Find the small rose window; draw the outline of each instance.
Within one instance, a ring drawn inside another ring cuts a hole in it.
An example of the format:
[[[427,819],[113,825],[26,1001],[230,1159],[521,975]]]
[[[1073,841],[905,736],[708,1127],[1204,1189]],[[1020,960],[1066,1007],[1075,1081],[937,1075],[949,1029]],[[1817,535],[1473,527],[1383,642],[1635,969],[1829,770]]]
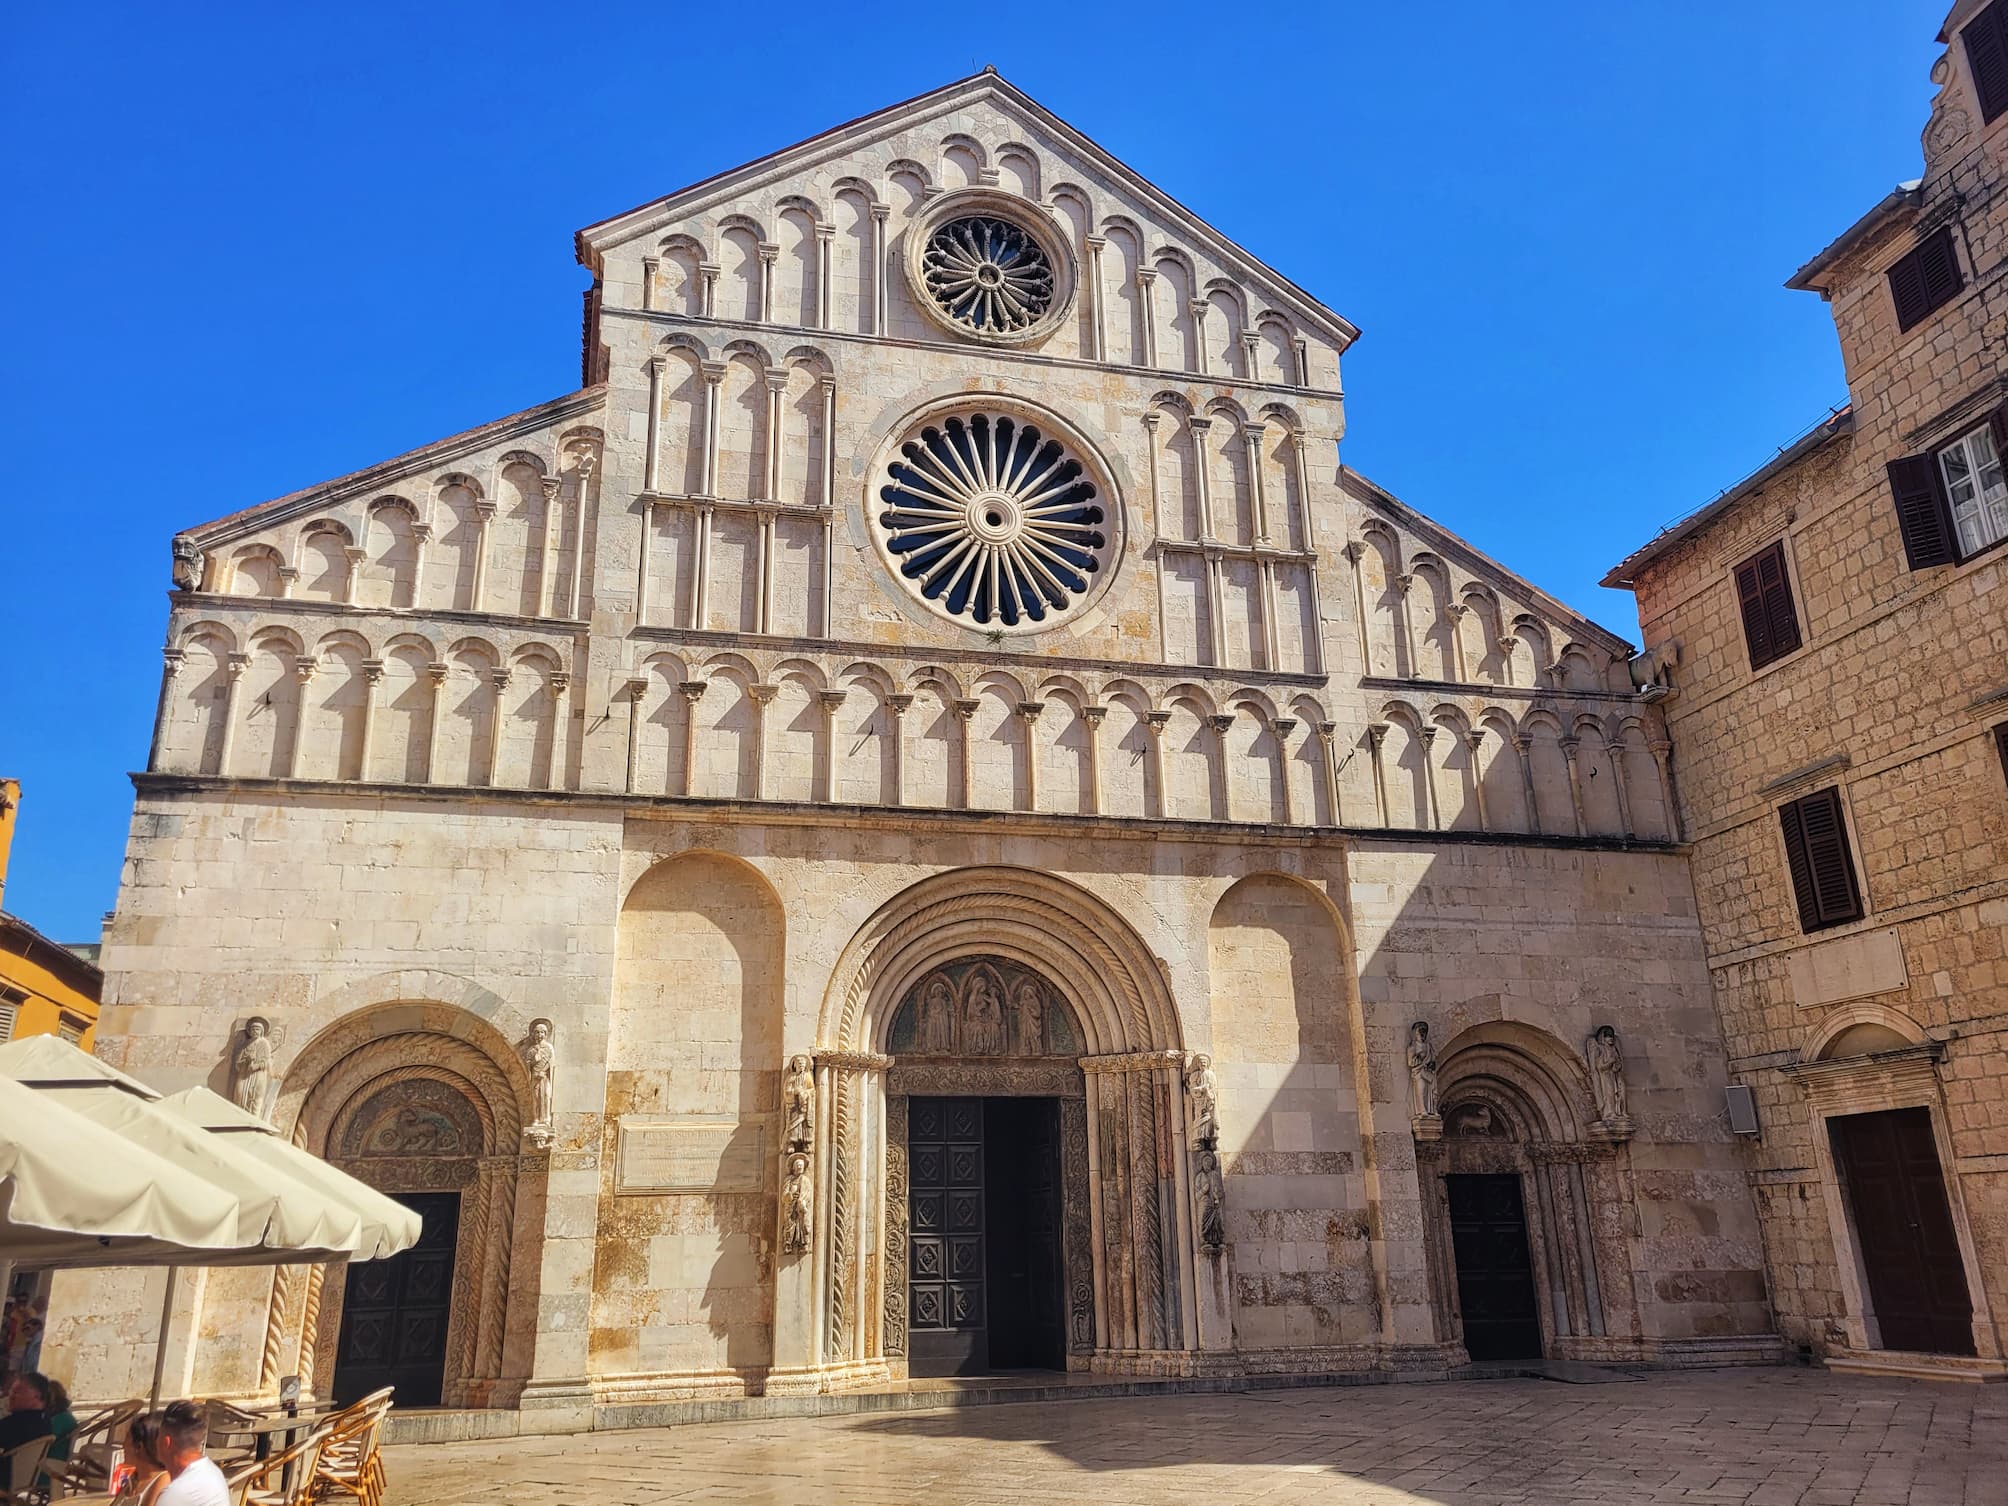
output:
[[[922,281],[936,305],[950,321],[980,334],[1015,334],[1032,329],[1054,305],[1055,273],[1044,248],[1026,229],[996,216],[972,215],[946,221],[929,236],[922,255]]]

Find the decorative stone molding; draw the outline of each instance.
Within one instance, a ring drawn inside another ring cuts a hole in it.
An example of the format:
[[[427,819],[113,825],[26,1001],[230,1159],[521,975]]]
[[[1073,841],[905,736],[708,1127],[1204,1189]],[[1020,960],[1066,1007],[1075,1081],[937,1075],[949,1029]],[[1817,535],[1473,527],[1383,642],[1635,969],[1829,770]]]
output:
[[[842,1049],[819,1049],[814,1054],[816,1064],[820,1067],[841,1071],[884,1071],[895,1065],[895,1057],[873,1052]]]
[[[1032,346],[1043,342],[1071,316],[1078,279],[1073,251],[1058,223],[1040,207],[1016,195],[988,186],[941,193],[925,204],[906,229],[902,261],[913,303],[943,329],[959,337],[993,345]]]

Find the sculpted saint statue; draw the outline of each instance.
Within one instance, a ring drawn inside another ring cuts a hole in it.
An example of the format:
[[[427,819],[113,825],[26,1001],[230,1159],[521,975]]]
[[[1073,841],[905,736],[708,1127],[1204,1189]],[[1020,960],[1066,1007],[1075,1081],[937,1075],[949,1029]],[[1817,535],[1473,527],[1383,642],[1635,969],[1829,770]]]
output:
[[[951,1054],[954,1049],[954,1004],[952,988],[946,978],[937,975],[927,983],[920,998],[916,1050],[923,1054]]]
[[[1627,1092],[1623,1074],[1622,1052],[1614,1027],[1607,1024],[1596,1029],[1585,1043],[1585,1054],[1590,1070],[1598,1119],[1612,1124],[1627,1118]]]
[[[1412,1023],[1406,1054],[1412,1085],[1412,1113],[1416,1115],[1433,1115],[1438,1112],[1437,1099],[1438,1070],[1426,1022],[1417,1021]]]
[[[783,1189],[783,1250],[788,1253],[805,1253],[811,1246],[813,1219],[813,1202],[808,1155],[797,1152],[789,1155]]]
[[[1211,1149],[1200,1149],[1195,1157],[1194,1191],[1197,1216],[1197,1230],[1201,1245],[1208,1250],[1218,1250],[1225,1245],[1224,1218],[1224,1187],[1217,1154]]]
[[[1027,978],[1019,980],[1013,992],[1012,1035],[1012,1052],[1017,1055],[1038,1056],[1044,1053],[1044,1020],[1045,1002],[1042,988],[1036,981]]]
[[[1191,1142],[1193,1146],[1211,1149],[1217,1145],[1218,1132],[1217,1115],[1217,1084],[1209,1055],[1201,1053],[1193,1057],[1185,1078]]]
[[[785,1146],[791,1150],[806,1150],[812,1142],[815,1092],[812,1058],[805,1054],[798,1054],[790,1058],[784,1080]]]
[[[964,1050],[970,1054],[999,1054],[1004,1050],[1002,1004],[998,990],[988,973],[980,970],[970,976],[965,1003]]]
[[[264,1116],[274,1054],[268,1021],[261,1017],[252,1017],[246,1022],[244,1043],[235,1054],[232,1064],[232,1098],[239,1108],[260,1118]]]
[[[553,1084],[555,1061],[552,1021],[540,1018],[531,1022],[528,1036],[522,1048],[522,1056],[532,1087],[532,1118],[525,1131],[535,1140],[540,1132],[544,1140],[548,1141],[553,1114]]]

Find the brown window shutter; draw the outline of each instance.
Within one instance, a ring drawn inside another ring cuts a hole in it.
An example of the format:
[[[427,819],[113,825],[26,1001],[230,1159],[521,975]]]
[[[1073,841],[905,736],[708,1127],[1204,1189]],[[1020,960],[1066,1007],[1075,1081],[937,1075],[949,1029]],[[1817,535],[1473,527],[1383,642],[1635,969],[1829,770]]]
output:
[[[1907,331],[1960,292],[1964,285],[1950,226],[1941,227],[1888,269],[1887,277],[1900,330]]]
[[[1888,463],[1887,470],[1895,508],[1905,546],[1909,568],[1914,571],[1954,562],[1953,534],[1936,456],[1911,456]]]
[[[1779,541],[1735,568],[1739,604],[1753,671],[1799,648],[1802,640],[1785,559],[1783,541]]]
[[[1984,124],[1990,123],[2008,109],[2008,0],[1998,0],[1961,32]]]
[[[1802,929],[1810,931],[1858,919],[1864,913],[1837,789],[1829,788],[1787,804],[1780,811],[1790,874]]]
[[[2002,460],[2004,466],[2008,466],[2008,403],[2005,403],[1991,415],[1991,428],[1997,456]],[[2003,0],[2003,4],[2008,4],[2008,0]]]

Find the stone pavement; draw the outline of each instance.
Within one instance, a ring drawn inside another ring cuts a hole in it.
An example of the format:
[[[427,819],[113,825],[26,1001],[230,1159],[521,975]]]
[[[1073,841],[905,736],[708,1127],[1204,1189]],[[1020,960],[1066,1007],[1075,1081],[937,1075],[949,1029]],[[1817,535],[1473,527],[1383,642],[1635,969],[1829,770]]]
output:
[[[1700,1372],[1594,1385],[1518,1379],[1008,1405],[917,1413],[865,1414],[388,1449],[389,1506],[449,1506],[453,1503],[590,1503],[601,1506],[731,1502],[743,1506],[1035,1506],[1122,1503],[1288,1506],[1613,1506],[1664,1502],[1799,1506],[1999,1506],[2008,1500],[2008,1388],[1890,1381],[1785,1369]]]

